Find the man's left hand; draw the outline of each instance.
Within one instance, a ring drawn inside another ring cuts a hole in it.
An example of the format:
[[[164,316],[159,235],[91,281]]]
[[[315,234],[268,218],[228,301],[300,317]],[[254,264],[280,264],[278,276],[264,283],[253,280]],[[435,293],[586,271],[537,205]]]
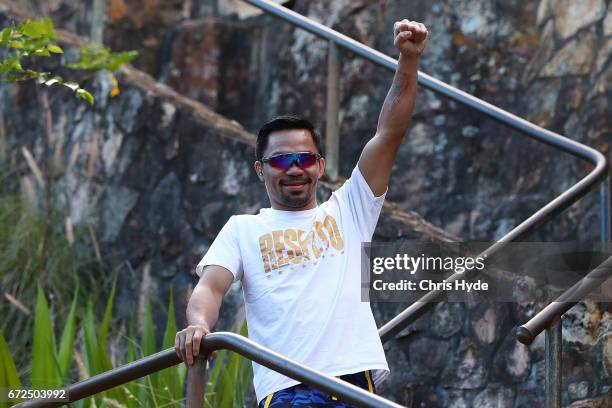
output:
[[[425,48],[428,36],[428,32],[425,26],[421,23],[405,19],[394,24],[394,45],[404,57],[419,57]]]

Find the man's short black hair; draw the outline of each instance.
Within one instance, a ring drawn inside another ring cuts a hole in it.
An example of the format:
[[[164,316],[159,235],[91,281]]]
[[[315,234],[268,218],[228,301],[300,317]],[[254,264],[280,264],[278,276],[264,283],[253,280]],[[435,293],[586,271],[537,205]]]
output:
[[[318,153],[323,154],[320,141],[320,136],[312,123],[306,119],[296,115],[282,115],[274,118],[265,123],[258,132],[255,152],[256,160],[260,160],[263,158],[263,154],[268,144],[268,137],[270,133],[281,130],[302,129],[309,130],[315,145],[318,149]]]

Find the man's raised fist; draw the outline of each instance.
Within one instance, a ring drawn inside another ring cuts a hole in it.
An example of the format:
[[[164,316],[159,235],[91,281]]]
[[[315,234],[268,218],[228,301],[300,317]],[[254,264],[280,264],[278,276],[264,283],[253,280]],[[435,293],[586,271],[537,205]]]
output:
[[[426,27],[421,23],[405,19],[394,23],[394,44],[401,54],[407,57],[417,57],[421,55],[426,45],[428,34]]]

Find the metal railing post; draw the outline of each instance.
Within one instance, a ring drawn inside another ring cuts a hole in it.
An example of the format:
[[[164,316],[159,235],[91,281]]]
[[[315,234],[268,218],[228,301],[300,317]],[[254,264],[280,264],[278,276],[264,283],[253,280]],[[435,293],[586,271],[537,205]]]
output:
[[[186,408],[201,408],[205,407],[205,394],[206,378],[207,356],[202,356],[202,355],[197,358],[193,365],[189,366],[188,371],[186,402]]]
[[[611,199],[610,194],[610,176],[601,182],[600,187],[600,231],[601,241],[604,245],[612,241]]]
[[[559,316],[546,328],[545,349],[546,358],[545,400],[545,408],[561,408],[561,402],[562,380],[561,378],[562,370],[562,326],[560,317]]]
[[[325,147],[326,167],[326,173],[330,181],[335,181],[338,175],[339,159],[339,120],[338,116],[339,112],[340,76],[340,57],[337,45],[334,41],[329,41],[328,55],[327,92],[326,111],[326,133],[325,137],[326,141]]]

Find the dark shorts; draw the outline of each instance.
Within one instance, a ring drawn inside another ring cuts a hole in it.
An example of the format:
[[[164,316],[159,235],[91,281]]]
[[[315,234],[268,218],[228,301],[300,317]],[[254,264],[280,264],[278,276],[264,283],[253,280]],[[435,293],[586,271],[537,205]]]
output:
[[[347,408],[355,408],[355,406],[350,404],[341,402],[336,398],[319,390],[303,384],[297,384],[297,385],[281,390],[269,395],[260,402],[258,408],[265,408],[298,407],[324,407]],[[375,386],[371,378],[371,373],[368,369],[368,371],[340,376],[339,378],[370,392],[376,393]]]

